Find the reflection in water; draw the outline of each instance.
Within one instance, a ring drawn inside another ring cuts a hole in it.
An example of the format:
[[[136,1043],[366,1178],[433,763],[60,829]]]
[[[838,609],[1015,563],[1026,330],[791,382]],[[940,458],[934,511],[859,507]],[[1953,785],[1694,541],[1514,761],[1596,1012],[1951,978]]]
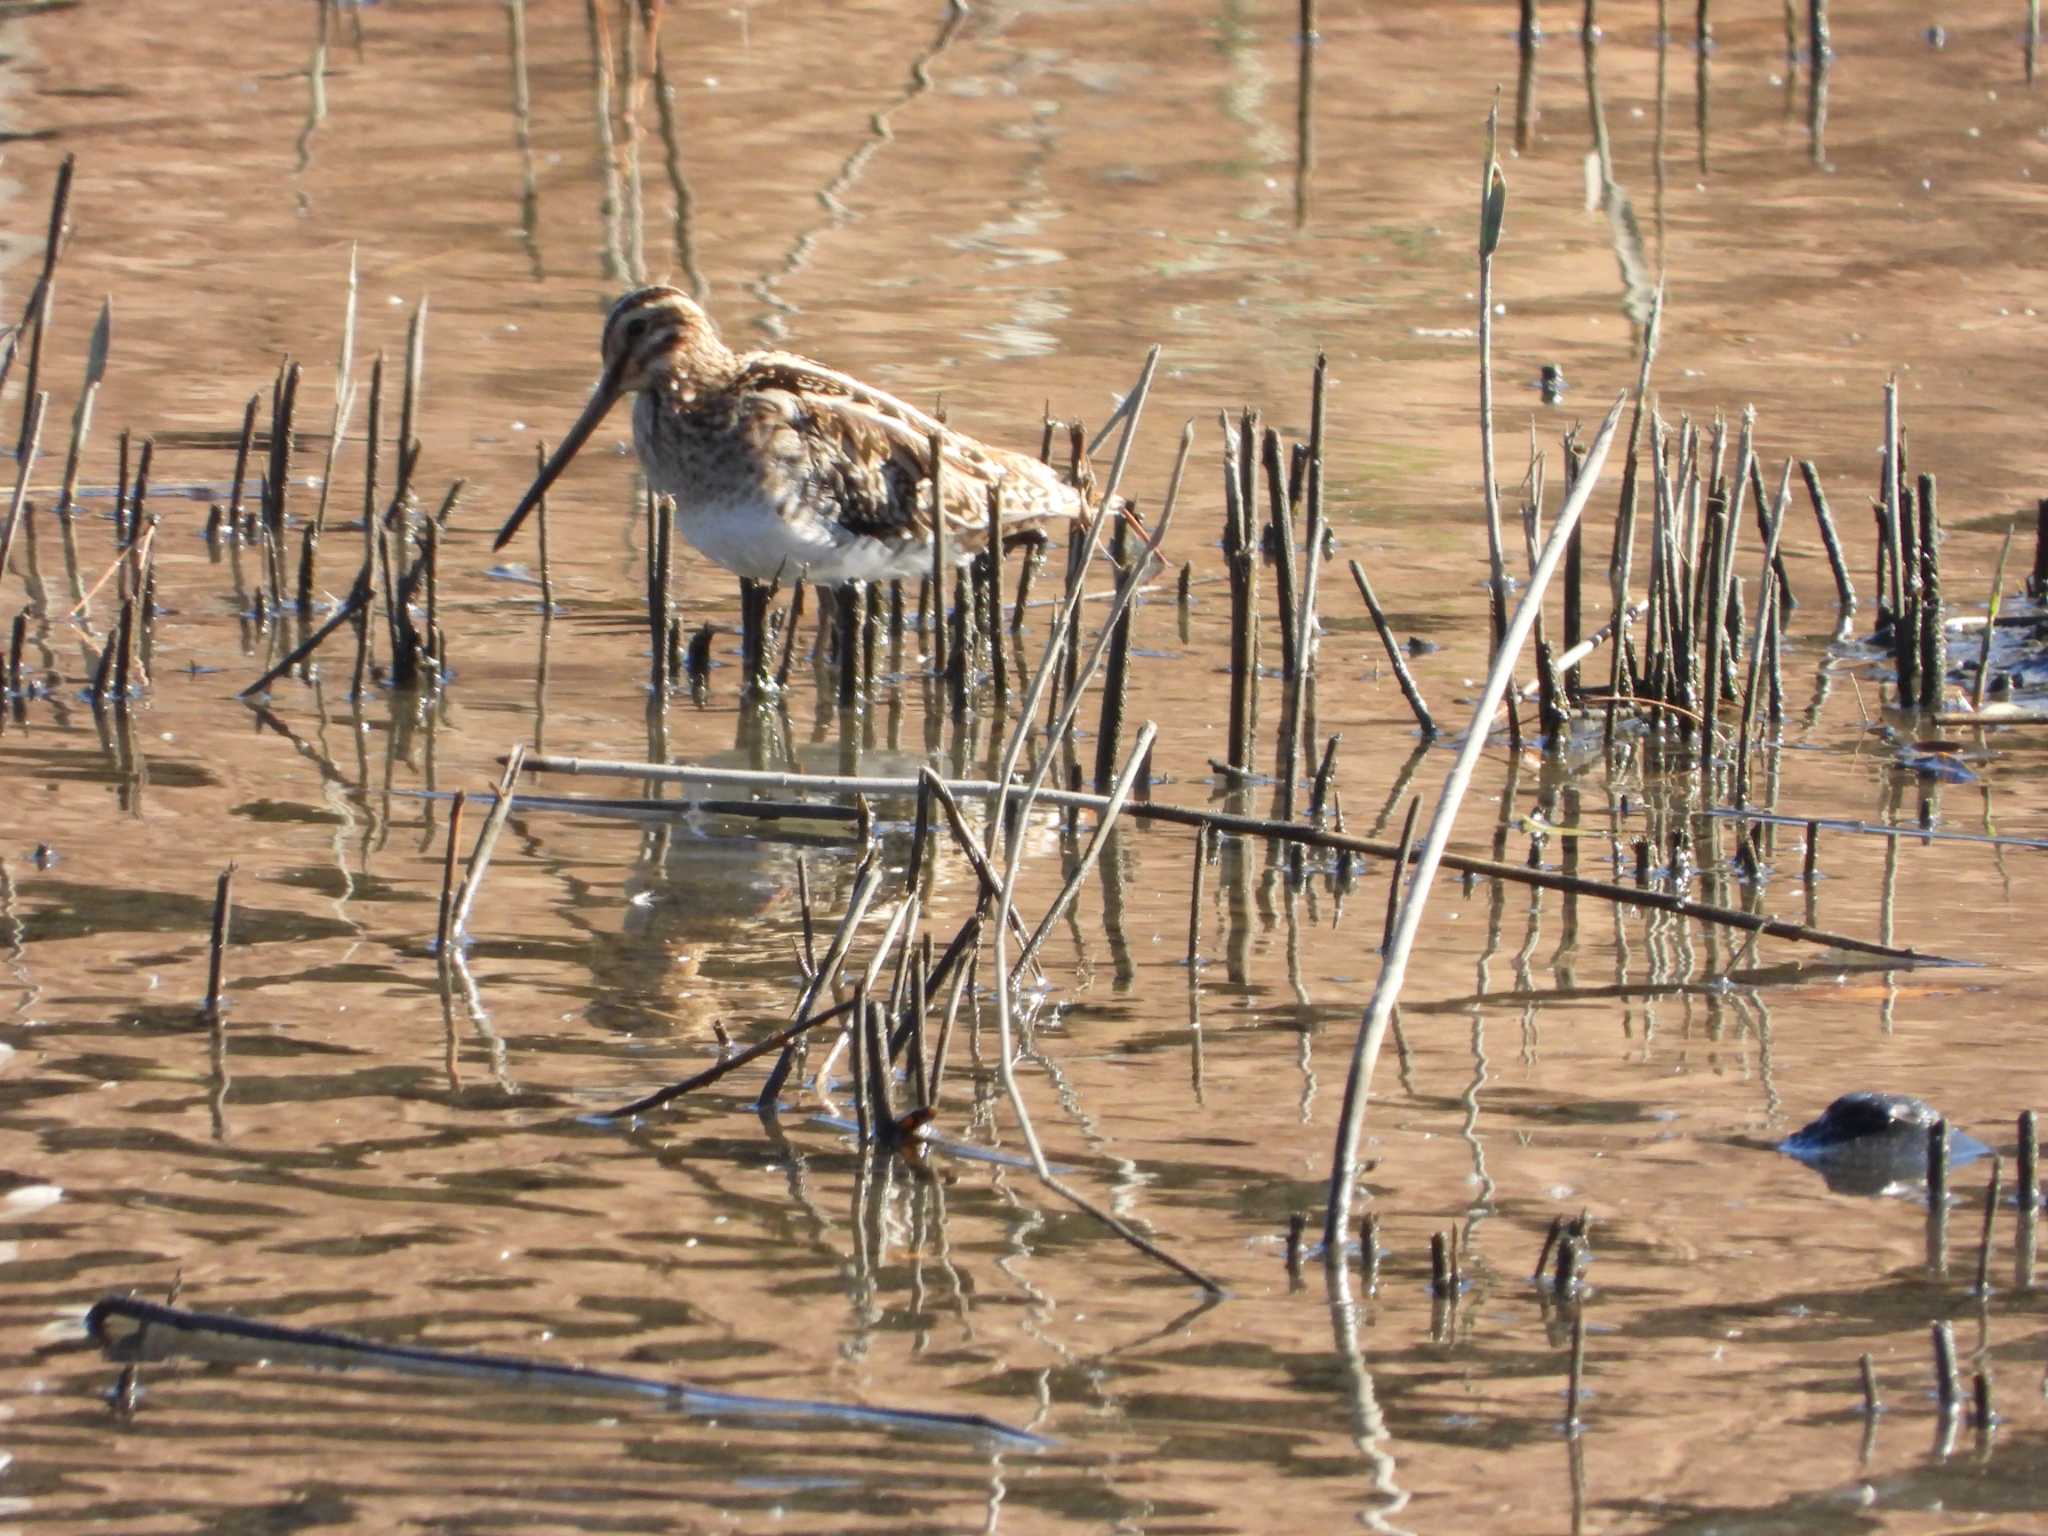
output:
[[[306,72],[309,91],[307,116],[296,143],[297,160],[295,171],[302,176],[310,167],[312,160],[312,144],[316,131],[327,115],[325,83],[326,62],[334,0],[316,0],[316,41]],[[298,193],[302,213],[310,206],[302,187]]]
[[[599,207],[603,275],[615,285],[629,281],[623,226],[626,210],[622,191],[613,115],[613,56],[609,23],[605,14],[605,0],[586,0],[586,15],[592,68],[591,87],[591,112],[596,131],[602,190]]]
[[[892,116],[931,90],[934,80],[932,66],[952,43],[970,12],[965,0],[946,0],[946,14],[933,41],[910,61],[907,84],[889,104],[867,116],[866,138],[849,153],[831,180],[815,195],[826,211],[825,220],[802,231],[792,241],[779,268],[762,274],[747,287],[769,307],[754,322],[771,337],[780,339],[786,332],[785,316],[796,312],[796,306],[779,294],[780,284],[803,270],[826,235],[856,220],[858,216],[845,200],[879,150],[893,140]]]
[[[1515,146],[1518,155],[1527,154],[1536,111],[1535,104],[1536,64],[1541,37],[1537,0],[1520,0],[1520,22],[1518,30],[1518,62],[1515,125]]]
[[[1702,176],[1709,174],[1710,67],[1715,45],[1710,19],[1710,0],[1697,0],[1695,49],[1696,67],[1696,115],[1697,163]]]
[[[531,128],[531,102],[528,74],[525,0],[506,0],[511,72],[510,81],[515,137],[521,163],[520,226],[534,282],[545,281],[546,274],[539,242],[539,192]]]
[[[690,295],[701,304],[709,300],[710,287],[697,262],[694,238],[694,196],[682,167],[675,90],[668,77],[663,46],[659,38],[655,40],[653,88],[664,149],[664,162],[672,196],[672,234],[675,259]]]
[[[1606,218],[1622,284],[1622,310],[1631,323],[1638,349],[1644,346],[1656,300],[1656,283],[1631,200],[1616,179],[1613,155],[1599,82],[1598,59],[1601,34],[1595,19],[1595,0],[1588,0],[1582,39],[1583,68],[1593,146],[1587,169],[1587,208],[1600,211]]]
[[[1405,1529],[1390,1522],[1405,1509],[1411,1496],[1396,1483],[1396,1464],[1387,1446],[1391,1438],[1360,1343],[1359,1303],[1352,1294],[1352,1273],[1342,1251],[1326,1255],[1325,1269],[1327,1297],[1336,1352],[1343,1367],[1353,1442],[1369,1469],[1374,1503],[1358,1513],[1366,1529],[1394,1536],[1407,1536]]]
[[[1301,20],[1297,43],[1299,54],[1297,93],[1296,151],[1294,193],[1294,222],[1297,229],[1305,228],[1309,215],[1311,179],[1315,164],[1314,113],[1314,61],[1322,41],[1317,26],[1316,12],[1317,0],[1301,0],[1300,16]]]
[[[1808,124],[1810,155],[1813,165],[1824,166],[1827,162],[1825,136],[1828,102],[1828,79],[1833,59],[1828,13],[1828,0],[1809,0],[1809,69]]]

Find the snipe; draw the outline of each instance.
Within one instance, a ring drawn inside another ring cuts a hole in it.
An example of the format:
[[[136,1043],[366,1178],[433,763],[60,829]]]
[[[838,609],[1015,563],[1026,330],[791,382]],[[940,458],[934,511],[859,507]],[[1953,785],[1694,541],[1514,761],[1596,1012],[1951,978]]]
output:
[[[1000,483],[1001,527],[1006,536],[1093,515],[1080,493],[1037,459],[980,443],[879,389],[800,356],[782,352],[733,353],[702,308],[676,288],[655,285],[626,294],[612,307],[602,335],[603,372],[586,407],[496,537],[501,549],[621,395],[638,392],[633,415],[637,456],[653,489],[676,499],[679,531],[705,556],[752,582],[803,580],[826,585],[925,576],[932,571],[931,442],[937,432],[945,459],[941,479],[947,551],[961,561],[986,547],[990,488]]]

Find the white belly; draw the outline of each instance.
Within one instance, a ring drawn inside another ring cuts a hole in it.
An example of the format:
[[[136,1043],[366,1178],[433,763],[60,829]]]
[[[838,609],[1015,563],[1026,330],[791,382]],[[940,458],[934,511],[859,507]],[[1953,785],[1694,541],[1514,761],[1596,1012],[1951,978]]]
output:
[[[786,586],[798,580],[826,585],[919,578],[930,574],[932,558],[929,540],[884,541],[848,534],[837,525],[805,512],[786,517],[768,503],[752,499],[708,501],[678,499],[678,531],[704,556],[738,575],[761,582],[780,580]]]

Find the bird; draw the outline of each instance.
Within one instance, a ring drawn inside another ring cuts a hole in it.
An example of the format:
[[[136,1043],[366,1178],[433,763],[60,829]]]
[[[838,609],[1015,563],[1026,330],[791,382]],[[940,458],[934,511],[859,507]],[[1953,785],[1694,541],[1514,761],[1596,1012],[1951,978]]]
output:
[[[1036,458],[981,443],[880,389],[807,358],[780,350],[737,353],[722,340],[711,317],[690,296],[669,285],[652,285],[626,293],[611,306],[602,335],[603,370],[586,406],[497,535],[493,549],[504,549],[532,509],[623,395],[638,394],[632,412],[636,452],[652,490],[675,499],[678,531],[704,555],[747,581],[837,585],[929,576],[933,573],[933,453],[938,451],[946,554],[960,563],[987,547],[992,492],[998,497],[997,525],[1006,539],[1066,525],[1089,528],[1095,514],[1083,492]]]

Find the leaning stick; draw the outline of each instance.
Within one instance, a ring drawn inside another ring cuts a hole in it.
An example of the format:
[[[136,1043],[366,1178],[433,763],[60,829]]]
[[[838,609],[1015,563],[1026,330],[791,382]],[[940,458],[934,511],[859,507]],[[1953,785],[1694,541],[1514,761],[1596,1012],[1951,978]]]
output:
[[[1488,738],[1487,726],[1505,696],[1514,662],[1535,621],[1545,589],[1563,555],[1566,544],[1597,482],[1628,397],[1618,396],[1596,436],[1499,645],[1470,729],[1437,803],[1400,916],[1399,923],[1356,1038],[1330,1176],[1324,1239],[1329,1261],[1341,1264],[1370,1080],[1426,909],[1430,886],[1442,859],[1461,803]]]
[[[1032,963],[1061,915],[1065,912],[1084,881],[1097,863],[1118,817],[1124,810],[1140,770],[1147,766],[1149,753],[1157,733],[1156,725],[1148,721],[1141,730],[1126,766],[1115,782],[1088,846],[1060,891],[1025,944],[1010,974],[1010,984],[1015,985],[1024,966]]]

